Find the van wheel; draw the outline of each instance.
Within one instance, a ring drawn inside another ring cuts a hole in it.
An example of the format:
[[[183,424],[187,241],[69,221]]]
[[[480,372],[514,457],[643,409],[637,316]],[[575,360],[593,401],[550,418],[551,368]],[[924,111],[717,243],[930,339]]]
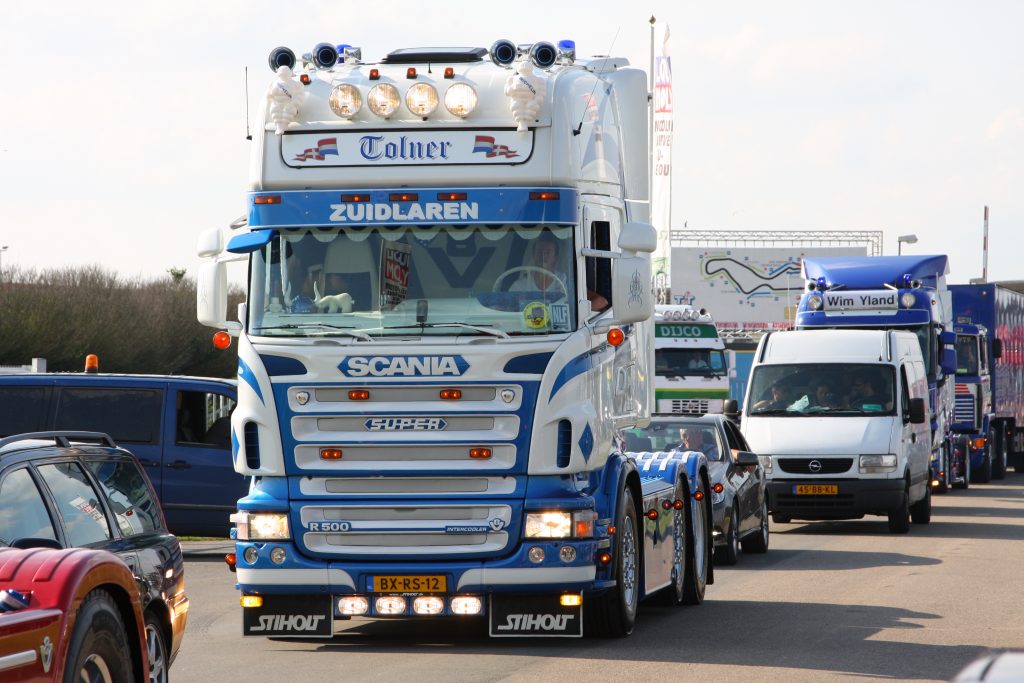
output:
[[[890,532],[900,534],[909,533],[910,527],[909,484],[903,494],[901,502],[897,508],[888,514],[888,523]]]
[[[643,541],[638,532],[637,514],[630,489],[626,487],[622,493],[616,520],[616,532],[614,536],[614,578],[617,584],[598,598],[594,607],[585,613],[587,635],[595,635],[601,637],[625,637],[633,631],[639,598],[640,575],[642,570],[640,545]]]
[[[916,503],[910,506],[910,513],[911,519],[914,524],[926,524],[930,523],[931,517],[932,504],[931,487],[927,486],[924,498]]]
[[[740,544],[739,535],[739,521],[735,506],[733,507],[730,519],[729,528],[725,545],[715,549],[714,554],[714,558],[717,564],[731,566],[737,564]]]
[[[132,680],[134,676],[129,651],[130,646],[122,618],[110,594],[102,590],[95,590],[86,597],[78,610],[67,656],[64,678],[64,683],[76,681],[92,681],[110,683]]]
[[[759,531],[755,534],[748,535],[742,542],[743,553],[758,554],[766,553],[769,545],[769,529],[767,504],[763,503],[760,517],[761,521]]]

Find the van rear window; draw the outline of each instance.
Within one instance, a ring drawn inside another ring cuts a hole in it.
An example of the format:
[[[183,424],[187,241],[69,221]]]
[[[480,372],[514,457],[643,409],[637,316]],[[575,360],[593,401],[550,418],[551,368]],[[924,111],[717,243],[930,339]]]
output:
[[[100,388],[63,388],[60,393],[55,428],[59,430],[96,431],[107,433],[118,443],[157,443],[159,439],[160,410],[162,405],[162,392],[155,390]]]
[[[0,437],[4,437],[23,433],[41,431],[45,430],[47,399],[47,387],[3,386],[0,389]]]

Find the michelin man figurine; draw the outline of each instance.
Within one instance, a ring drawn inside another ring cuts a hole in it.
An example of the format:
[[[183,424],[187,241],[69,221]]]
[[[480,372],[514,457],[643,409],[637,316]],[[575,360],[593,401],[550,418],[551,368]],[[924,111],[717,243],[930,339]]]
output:
[[[293,78],[294,75],[290,67],[283,65],[276,70],[277,79],[273,81],[267,91],[266,98],[271,102],[269,114],[275,125],[277,134],[282,134],[290,123],[294,122],[297,117],[299,108],[305,96],[305,92],[302,85]]]
[[[535,72],[532,62],[528,60],[523,60],[516,71],[508,77],[504,90],[504,94],[511,98],[510,107],[513,117],[517,124],[517,132],[527,132],[529,125],[535,121],[546,93],[546,83],[544,78]]]

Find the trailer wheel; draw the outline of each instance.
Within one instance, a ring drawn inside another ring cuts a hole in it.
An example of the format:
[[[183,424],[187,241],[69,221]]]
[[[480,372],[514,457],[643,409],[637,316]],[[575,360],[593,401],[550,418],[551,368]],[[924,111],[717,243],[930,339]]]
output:
[[[112,597],[106,591],[96,590],[89,594],[82,603],[79,609],[69,647],[64,675],[64,683],[87,681],[99,683],[115,683],[134,679],[124,623]]]
[[[587,634],[602,637],[625,637],[633,631],[639,598],[641,566],[641,546],[643,539],[639,534],[636,509],[630,489],[626,487],[621,496],[615,524],[616,530],[614,537],[614,577],[617,585],[596,599],[592,608],[584,611]]]
[[[690,505],[684,505],[688,519],[684,587],[684,604],[697,605],[703,603],[709,572],[709,562],[711,554],[708,545],[710,541],[709,521],[703,496],[701,500],[690,500]],[[694,493],[703,492],[704,487],[702,477],[698,474]]]
[[[683,603],[684,597],[684,582],[687,540],[686,528],[687,518],[686,520],[685,504],[683,509],[672,511],[673,517],[673,529],[674,549],[672,567],[672,583],[660,591],[658,597],[661,604],[672,606],[677,606]],[[686,494],[680,482],[677,482],[674,496],[676,500],[687,500]]]

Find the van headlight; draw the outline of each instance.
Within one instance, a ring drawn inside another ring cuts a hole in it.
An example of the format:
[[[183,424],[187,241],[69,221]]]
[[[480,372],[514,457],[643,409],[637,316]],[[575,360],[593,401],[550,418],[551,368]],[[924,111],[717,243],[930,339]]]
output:
[[[884,455],[860,455],[859,464],[860,473],[886,473],[896,471],[897,457],[893,454],[886,454]]]
[[[531,512],[526,514],[524,533],[525,538],[539,539],[546,538],[552,539],[577,538],[593,538],[595,520],[597,516],[595,510],[580,510],[575,512],[563,511]]]
[[[766,474],[771,473],[773,468],[772,459],[772,455],[758,455],[759,462],[762,468]]]
[[[287,513],[255,513],[243,511],[230,515],[230,519],[236,526],[236,540],[290,540],[290,533]]]

